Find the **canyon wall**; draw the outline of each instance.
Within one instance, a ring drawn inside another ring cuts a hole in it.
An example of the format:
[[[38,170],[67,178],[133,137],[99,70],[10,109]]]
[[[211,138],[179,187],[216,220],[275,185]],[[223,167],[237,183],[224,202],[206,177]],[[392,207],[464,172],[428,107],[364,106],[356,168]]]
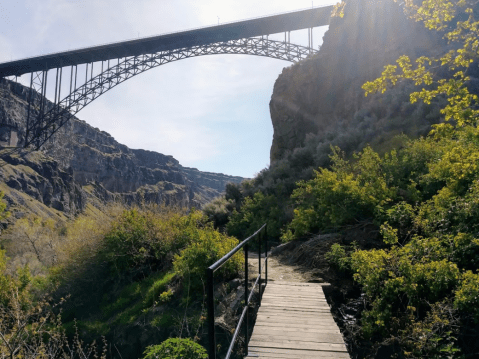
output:
[[[319,52],[306,60],[284,69],[274,85],[274,90],[270,103],[270,111],[274,130],[274,134],[270,157],[272,162],[284,157],[286,152],[304,146],[308,134],[316,135],[329,133],[329,137],[340,136],[349,131],[356,129],[363,138],[363,144],[380,136],[382,132],[406,133],[416,135],[427,133],[431,124],[440,120],[438,114],[434,114],[428,119],[423,118],[432,110],[407,105],[408,97],[404,95],[408,89],[406,84],[383,96],[369,96],[365,98],[361,85],[378,77],[386,64],[393,64],[400,55],[408,55],[413,59],[423,55],[436,55],[446,51],[446,43],[437,32],[426,30],[422,23],[417,23],[406,17],[398,2],[391,0],[346,0],[343,18],[333,17]],[[423,111],[424,115],[422,120],[398,124],[390,120],[397,117],[407,118],[413,111]],[[362,129],[364,117],[368,123],[369,132]],[[392,132],[391,126],[397,126]]]
[[[227,182],[240,183],[244,178],[215,173],[202,172],[194,168],[183,167],[174,157],[140,149],[131,149],[119,143],[109,134],[91,126],[75,117],[68,122],[38,151],[31,152],[23,151],[9,155],[1,155],[6,164],[0,168],[1,190],[5,192],[7,201],[14,207],[23,208],[18,210],[20,217],[24,211],[56,213],[60,216],[71,216],[79,213],[92,203],[97,206],[113,201],[119,201],[130,204],[147,202],[173,204],[189,207],[200,207],[224,191]],[[28,111],[27,100],[28,89],[20,84],[2,79],[0,85],[0,146],[21,146],[24,141],[24,136]],[[35,117],[36,111],[32,110],[31,116]],[[47,101],[47,107],[52,105]]]

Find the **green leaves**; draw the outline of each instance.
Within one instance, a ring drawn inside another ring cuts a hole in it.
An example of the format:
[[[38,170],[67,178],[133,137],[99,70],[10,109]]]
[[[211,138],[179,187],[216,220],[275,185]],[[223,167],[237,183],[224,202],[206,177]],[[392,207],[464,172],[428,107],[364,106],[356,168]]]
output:
[[[187,338],[170,338],[158,345],[150,346],[145,350],[143,359],[207,359],[208,357],[206,350],[200,345]]]
[[[457,43],[456,49],[436,58],[432,58],[423,56],[415,60],[414,64],[408,56],[402,56],[396,61],[397,65],[387,65],[379,78],[364,84],[363,88],[366,96],[372,93],[384,93],[388,87],[396,85],[399,81],[406,80],[412,81],[419,89],[409,95],[411,103],[419,101],[429,104],[436,98],[443,97],[447,98],[447,104],[440,110],[446,121],[453,121],[456,126],[475,125],[479,116],[478,101],[477,95],[469,93],[467,85],[470,79],[466,74],[469,67],[479,56],[479,22],[474,19],[473,5],[469,5],[466,1],[424,0],[420,6],[414,5],[413,1],[406,1],[405,9],[409,16],[418,21],[422,21],[429,30],[446,31],[444,36],[448,41]],[[449,72],[453,76],[446,78],[439,78],[435,75],[442,68],[442,73]],[[469,16],[467,21],[453,21],[459,16]]]
[[[370,147],[366,147],[363,151],[355,156],[355,161],[346,161],[337,149],[333,149],[331,170],[321,168],[315,172],[315,176],[311,181],[298,182],[298,188],[293,192],[292,197],[295,202],[294,217],[289,227],[296,238],[322,229],[333,228],[359,220],[372,217],[377,213],[382,212],[385,205],[391,201],[396,191],[388,186],[383,160]]]

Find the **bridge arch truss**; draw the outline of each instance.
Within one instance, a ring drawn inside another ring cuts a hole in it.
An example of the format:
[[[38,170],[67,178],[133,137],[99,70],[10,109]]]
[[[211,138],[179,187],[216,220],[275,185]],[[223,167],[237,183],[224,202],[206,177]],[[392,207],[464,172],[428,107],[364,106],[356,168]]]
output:
[[[86,72],[83,84],[77,86],[79,76],[77,64],[70,67],[70,73],[69,94],[60,100],[63,67],[56,68],[55,91],[53,106],[47,106],[45,100],[47,80],[49,70],[31,73],[30,88],[28,99],[28,110],[26,130],[23,147],[32,147],[37,150],[79,111],[106,92],[127,80],[146,71],[165,64],[189,58],[217,54],[242,54],[260,56],[294,62],[302,60],[317,51],[310,47],[293,44],[287,41],[270,40],[265,36],[223,41],[209,44],[186,47],[149,54],[144,54],[117,59],[91,63],[86,63]],[[94,65],[101,66],[100,74],[94,75],[93,69]],[[35,91],[43,96],[35,95]]]

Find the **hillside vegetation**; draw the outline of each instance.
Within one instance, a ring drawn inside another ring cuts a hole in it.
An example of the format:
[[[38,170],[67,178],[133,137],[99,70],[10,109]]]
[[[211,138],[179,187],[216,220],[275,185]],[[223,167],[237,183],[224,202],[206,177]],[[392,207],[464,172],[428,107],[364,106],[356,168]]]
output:
[[[201,212],[193,210],[188,213],[169,208],[127,209],[113,206],[106,214],[94,216],[84,215],[69,223],[56,223],[36,217],[28,217],[18,221],[4,237],[2,244],[7,250],[0,251],[0,353],[2,357],[21,358],[91,357],[98,355],[105,357],[140,357],[153,358],[162,353],[180,352],[186,358],[201,358],[207,354],[201,345],[205,340],[205,269],[232,249],[239,242],[213,229]],[[235,276],[243,264],[241,257],[235,256],[215,274],[219,281]],[[172,336],[184,339],[164,341]],[[13,256],[10,261],[6,256],[6,252]]]

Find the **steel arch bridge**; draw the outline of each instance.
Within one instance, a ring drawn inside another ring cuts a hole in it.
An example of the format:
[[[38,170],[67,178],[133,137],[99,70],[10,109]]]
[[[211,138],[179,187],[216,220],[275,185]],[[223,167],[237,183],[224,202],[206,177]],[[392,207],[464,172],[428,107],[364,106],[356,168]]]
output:
[[[261,18],[155,37],[42,56],[0,64],[0,77],[4,78],[26,74],[30,74],[30,87],[28,97],[28,108],[25,132],[22,136],[23,147],[31,147],[38,149],[62,126],[83,108],[106,92],[129,79],[153,68],[169,63],[189,58],[217,54],[243,54],[267,57],[294,62],[299,61],[316,52],[313,48],[312,27],[328,25],[332,7],[330,6]],[[308,47],[290,43],[290,31],[308,28]],[[53,105],[46,103],[47,78],[50,70],[55,70]],[[62,82],[64,68],[70,80],[67,86],[67,95],[62,98]],[[284,31],[285,35],[284,41],[269,40],[268,35]],[[79,80],[78,65],[85,65],[85,81]],[[94,74],[94,65],[101,70],[98,74]]]

